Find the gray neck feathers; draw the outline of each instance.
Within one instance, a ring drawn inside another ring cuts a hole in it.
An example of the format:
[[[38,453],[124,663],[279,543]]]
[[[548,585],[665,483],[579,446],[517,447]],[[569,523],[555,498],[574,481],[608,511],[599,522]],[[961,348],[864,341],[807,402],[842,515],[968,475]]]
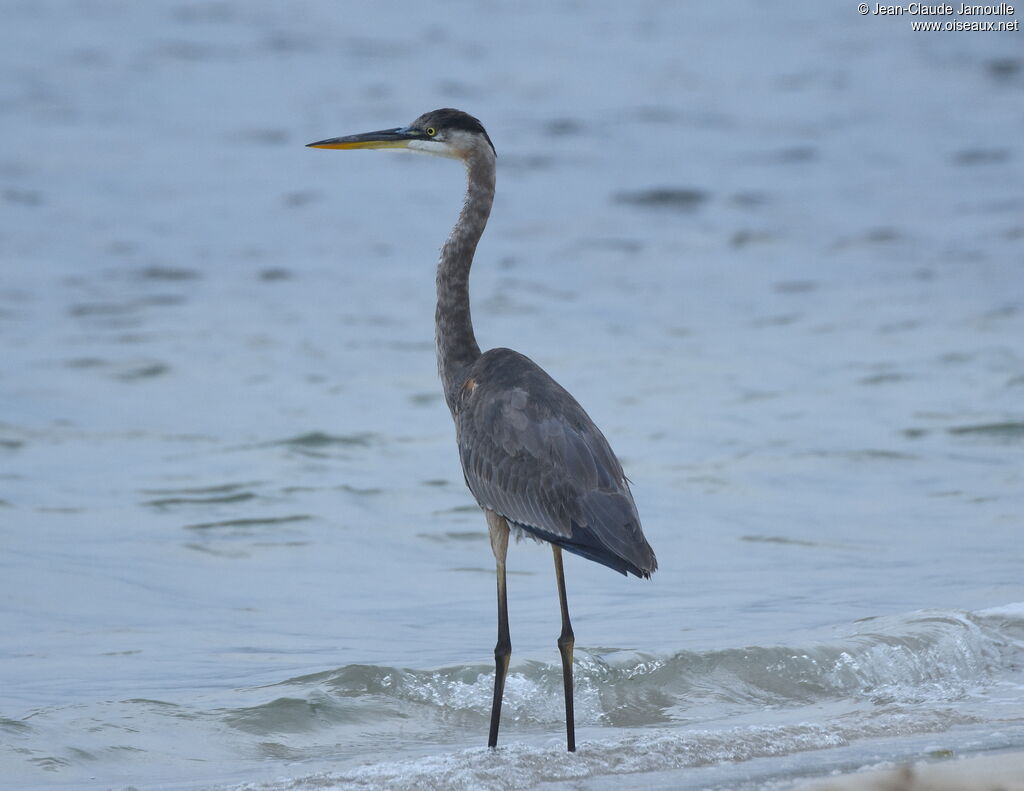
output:
[[[452,409],[457,390],[463,383],[465,368],[481,356],[472,326],[468,286],[470,270],[477,245],[486,225],[493,202],[495,182],[495,160],[492,152],[488,149],[475,152],[465,161],[468,185],[464,203],[459,217],[442,249],[437,274],[436,339],[439,371],[448,405]]]

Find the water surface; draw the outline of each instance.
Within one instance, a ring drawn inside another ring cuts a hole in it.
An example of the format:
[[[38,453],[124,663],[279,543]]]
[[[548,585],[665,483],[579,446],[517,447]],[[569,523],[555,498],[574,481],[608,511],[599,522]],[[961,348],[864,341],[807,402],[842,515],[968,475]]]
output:
[[[820,4],[574,4],[337,6],[333,4],[61,2],[11,2],[0,37],[2,148],[0,155],[0,626],[0,774],[20,788],[506,788],[781,788],[807,774],[883,761],[1024,746],[1022,524],[1024,232],[1019,113],[1024,81],[1018,34],[912,34],[907,23]],[[494,635],[493,566],[483,518],[464,487],[433,358],[433,261],[461,202],[463,172],[454,162],[388,154],[306,151],[309,140],[405,123],[426,110],[451,104],[482,117],[499,152],[499,193],[471,285],[480,345],[516,347],[544,366],[585,405],[621,456],[661,570],[646,583],[570,557],[566,569],[577,644],[578,756],[564,755],[556,637],[560,626],[549,550],[526,541],[509,552],[513,660],[499,752],[485,750]]]

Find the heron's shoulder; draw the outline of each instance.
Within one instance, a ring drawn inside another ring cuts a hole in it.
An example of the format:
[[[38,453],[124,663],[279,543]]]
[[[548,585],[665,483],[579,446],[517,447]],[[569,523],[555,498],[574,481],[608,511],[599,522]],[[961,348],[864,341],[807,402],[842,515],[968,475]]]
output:
[[[491,376],[501,376],[510,377],[527,373],[537,372],[547,376],[543,369],[528,357],[512,349],[500,347],[491,349],[483,353],[473,366],[479,373],[485,373]]]
[[[470,376],[475,375],[482,384],[485,380],[489,386],[499,388],[511,388],[542,389],[552,387],[562,390],[561,386],[542,368],[527,356],[508,348],[495,348],[484,353],[470,368]]]
[[[457,397],[454,413],[460,444],[487,436],[485,442],[498,444],[508,453],[522,452],[547,461],[577,454],[596,458],[612,477],[622,478],[621,468],[603,435],[575,398],[525,355],[506,349],[495,349],[486,353],[471,367]]]
[[[507,348],[495,348],[486,352],[469,367],[463,389],[492,399],[509,400],[524,408],[527,404],[534,408],[554,408],[571,413],[581,410],[576,400],[541,367],[525,355]]]

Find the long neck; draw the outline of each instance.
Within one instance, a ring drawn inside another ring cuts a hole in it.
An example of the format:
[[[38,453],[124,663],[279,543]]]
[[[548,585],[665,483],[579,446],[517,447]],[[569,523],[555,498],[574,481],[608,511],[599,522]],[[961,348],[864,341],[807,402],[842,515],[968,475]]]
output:
[[[468,287],[469,275],[476,247],[486,225],[493,202],[495,182],[495,159],[489,150],[475,153],[466,160],[467,178],[468,185],[464,203],[459,217],[442,249],[437,274],[436,339],[439,371],[448,405],[452,408],[457,390],[461,385],[465,368],[480,356],[472,325]]]

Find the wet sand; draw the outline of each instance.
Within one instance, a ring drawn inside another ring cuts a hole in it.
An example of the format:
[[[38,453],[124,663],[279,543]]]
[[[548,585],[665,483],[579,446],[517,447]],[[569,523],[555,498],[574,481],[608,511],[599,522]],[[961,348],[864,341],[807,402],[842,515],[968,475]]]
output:
[[[1024,790],[1024,751],[992,755],[987,755],[936,763],[920,762],[890,769],[859,772],[826,780],[820,779],[798,786],[796,791],[1013,791]]]

